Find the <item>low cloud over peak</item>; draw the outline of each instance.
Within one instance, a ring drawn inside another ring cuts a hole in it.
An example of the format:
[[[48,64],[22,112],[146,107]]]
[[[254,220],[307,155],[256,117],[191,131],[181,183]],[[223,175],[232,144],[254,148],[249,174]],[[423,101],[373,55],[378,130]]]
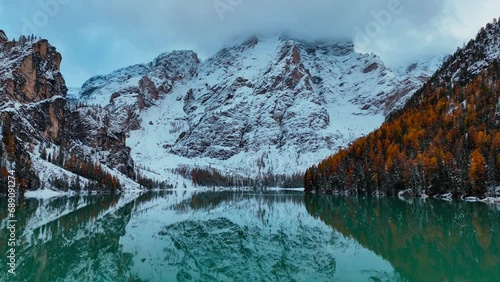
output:
[[[500,9],[500,4],[495,0],[480,0],[473,2],[465,0],[352,0],[348,1],[316,0],[307,1],[289,0],[195,0],[188,1],[164,0],[137,1],[133,0],[86,1],[82,0],[21,0],[17,1],[3,1],[0,11],[1,25],[11,37],[26,33],[35,33],[50,40],[64,54],[63,69],[69,84],[77,86],[91,75],[108,72],[122,66],[147,61],[164,51],[179,49],[193,49],[203,57],[210,55],[225,45],[246,39],[252,35],[287,34],[292,37],[310,40],[323,39],[354,40],[358,51],[377,53],[390,63],[398,64],[412,61],[419,58],[453,52],[455,48],[474,36],[478,29],[492,19]]]

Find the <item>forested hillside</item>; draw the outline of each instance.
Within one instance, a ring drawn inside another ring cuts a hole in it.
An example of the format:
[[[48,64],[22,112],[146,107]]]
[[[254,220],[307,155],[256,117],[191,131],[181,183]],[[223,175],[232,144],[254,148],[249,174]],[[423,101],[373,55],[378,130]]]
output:
[[[416,193],[441,194],[450,192],[456,195],[466,195],[485,196],[489,187],[500,185],[500,85],[499,42],[500,28],[498,21],[494,21],[479,33],[477,37],[447,60],[443,66],[425,86],[413,96],[403,109],[391,115],[379,129],[365,137],[359,139],[350,146],[307,170],[304,184],[307,191],[348,191],[352,193],[372,193],[376,191],[392,194],[409,189]]]

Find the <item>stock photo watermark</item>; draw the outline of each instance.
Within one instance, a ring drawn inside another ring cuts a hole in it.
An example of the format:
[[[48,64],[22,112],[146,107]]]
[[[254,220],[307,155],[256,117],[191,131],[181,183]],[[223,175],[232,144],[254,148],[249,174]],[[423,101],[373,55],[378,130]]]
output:
[[[404,8],[401,1],[405,1],[407,2],[412,0],[389,0],[384,8],[380,10],[376,11],[375,10],[371,11],[372,20],[365,24],[364,28],[356,27],[355,30],[354,42],[360,47],[366,47],[371,41],[382,33],[383,29],[390,25],[393,21],[395,17],[403,12]]]
[[[16,257],[16,224],[17,222],[15,214],[16,212],[16,200],[17,196],[16,187],[15,172],[11,170],[8,173],[8,199],[7,197],[8,205],[8,212],[7,227],[8,231],[7,243],[8,249],[6,257],[7,257],[8,273],[12,275],[16,275],[16,268],[17,264]]]
[[[225,14],[229,12],[233,12],[243,1],[244,0],[214,0],[213,2],[213,6],[220,20],[223,21],[225,20]]]
[[[39,9],[30,17],[23,17],[22,33],[27,35],[32,34],[37,34],[39,30],[47,26],[51,18],[54,18],[60,11],[61,6],[67,4],[72,0],[39,0],[38,5]]]

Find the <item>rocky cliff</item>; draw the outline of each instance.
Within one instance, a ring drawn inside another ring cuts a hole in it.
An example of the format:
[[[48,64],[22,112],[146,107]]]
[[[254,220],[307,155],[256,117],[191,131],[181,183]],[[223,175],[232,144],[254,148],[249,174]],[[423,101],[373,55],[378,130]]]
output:
[[[60,70],[62,55],[46,40],[22,36],[17,40],[9,40],[4,32],[0,30],[0,110],[2,118],[2,142],[0,146],[2,174],[9,170],[14,170],[22,190],[37,189],[43,186],[50,186],[50,181],[57,177],[78,177],[64,169],[66,161],[73,156],[77,159],[91,163],[98,163],[111,171],[116,169],[132,179],[135,175],[133,162],[130,156],[130,148],[126,147],[124,138],[102,123],[100,119],[110,115],[108,112],[102,113],[99,108],[86,110],[68,107],[66,99],[67,88]],[[103,160],[94,157],[96,152],[107,155]]]
[[[4,40],[0,48],[0,77],[1,109],[6,112],[17,113],[15,120],[24,120],[20,124],[27,129],[26,133],[37,135],[39,131],[42,137],[57,144],[61,141],[61,135],[64,125],[65,111],[64,113],[66,86],[60,71],[61,55],[45,40],[33,41],[23,38],[16,43]]]

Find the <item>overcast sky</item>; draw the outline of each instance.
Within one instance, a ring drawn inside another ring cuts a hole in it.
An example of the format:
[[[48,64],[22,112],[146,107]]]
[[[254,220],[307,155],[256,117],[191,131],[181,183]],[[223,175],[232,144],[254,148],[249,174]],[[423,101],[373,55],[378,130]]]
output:
[[[479,29],[494,18],[500,16],[500,1],[496,0],[277,0],[15,0],[0,0],[0,29],[4,29],[10,38],[33,33],[49,40],[63,55],[62,71],[69,86],[78,86],[95,74],[105,74],[121,67],[150,61],[160,53],[177,49],[190,49],[196,51],[202,59],[211,55],[223,46],[236,43],[254,34],[287,34],[293,37],[305,39],[317,39],[354,40],[359,51],[376,53],[390,64],[403,64],[420,58],[451,53],[465,42],[474,37]]]

